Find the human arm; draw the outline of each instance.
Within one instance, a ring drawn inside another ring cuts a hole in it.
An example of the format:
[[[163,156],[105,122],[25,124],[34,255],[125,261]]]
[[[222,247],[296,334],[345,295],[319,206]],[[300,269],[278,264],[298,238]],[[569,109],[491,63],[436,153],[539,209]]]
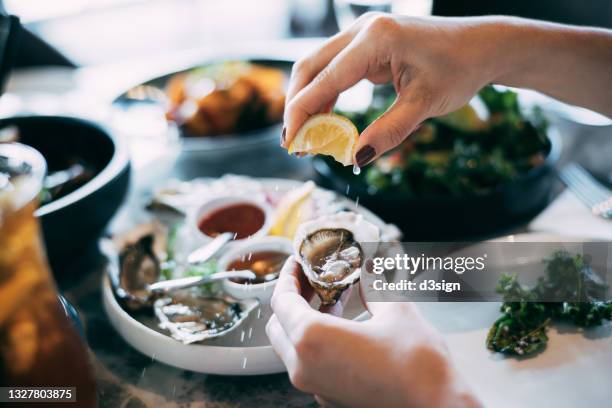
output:
[[[362,166],[399,144],[425,119],[454,111],[469,101],[479,89],[490,83],[535,89],[569,103],[581,105],[612,117],[612,38],[612,30],[570,26],[510,17],[421,18],[374,13],[362,16],[351,28],[334,36],[309,56],[298,61],[294,66],[287,97],[283,146],[288,147],[300,126],[310,115],[331,110],[339,94],[364,78],[376,83],[393,83],[398,96],[394,104],[361,134],[356,150],[355,162]]]

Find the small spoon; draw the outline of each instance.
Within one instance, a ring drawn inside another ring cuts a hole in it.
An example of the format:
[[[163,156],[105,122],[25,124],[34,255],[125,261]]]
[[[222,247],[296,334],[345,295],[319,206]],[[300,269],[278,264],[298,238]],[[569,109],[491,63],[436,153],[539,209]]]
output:
[[[230,232],[226,232],[221,234],[216,237],[210,242],[199,248],[190,253],[187,258],[187,262],[190,264],[198,264],[203,263],[209,260],[223,248],[227,243],[233,239],[235,234]]]
[[[219,272],[206,276],[185,277],[161,281],[148,285],[147,289],[152,293],[165,293],[177,290],[201,285],[226,279],[256,279],[256,274],[249,270],[237,270],[235,271],[229,271]]]

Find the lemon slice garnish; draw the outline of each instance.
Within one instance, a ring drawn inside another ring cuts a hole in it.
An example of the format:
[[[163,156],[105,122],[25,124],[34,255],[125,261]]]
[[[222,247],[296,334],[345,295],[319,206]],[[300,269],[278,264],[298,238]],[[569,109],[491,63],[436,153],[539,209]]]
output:
[[[270,235],[281,236],[293,239],[293,238],[298,227],[308,215],[305,209],[308,205],[312,194],[316,187],[313,181],[308,181],[301,186],[287,193],[280,201],[275,211],[274,222],[269,232]]]
[[[304,123],[289,146],[288,151],[290,154],[295,153],[319,154],[332,156],[335,160],[346,166],[353,164],[353,154],[358,140],[359,134],[357,129],[351,121],[345,117],[331,113],[329,114],[318,114],[311,117]]]

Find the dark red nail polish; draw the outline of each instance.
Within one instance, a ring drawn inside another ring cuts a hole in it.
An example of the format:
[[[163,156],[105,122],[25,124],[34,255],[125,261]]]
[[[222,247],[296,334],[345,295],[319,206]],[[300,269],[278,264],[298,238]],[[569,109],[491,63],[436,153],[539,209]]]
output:
[[[287,128],[283,127],[281,135],[281,143],[282,145],[285,141],[286,135],[286,129]]]
[[[375,157],[376,153],[375,149],[371,146],[369,145],[365,145],[357,152],[356,157],[357,164],[359,167],[363,167],[366,165]]]

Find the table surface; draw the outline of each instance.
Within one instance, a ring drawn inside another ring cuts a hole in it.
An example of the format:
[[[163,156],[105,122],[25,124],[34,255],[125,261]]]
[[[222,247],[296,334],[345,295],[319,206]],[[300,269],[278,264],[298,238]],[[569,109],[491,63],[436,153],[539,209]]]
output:
[[[93,252],[70,269],[88,272],[59,283],[62,292],[78,309],[84,321],[98,384],[100,407],[172,406],[207,407],[260,406],[316,406],[314,399],[291,386],[286,374],[249,377],[229,377],[199,374],[174,368],[154,360],[131,348],[113,329],[103,310],[100,288],[105,261]],[[150,60],[120,65],[86,68],[72,72],[70,80],[73,84],[62,91],[64,95],[86,94],[99,96],[98,102],[107,103],[114,93],[110,88],[119,89],[134,80],[152,75]],[[142,209],[146,195],[152,187],[172,178],[184,178],[185,174],[176,167],[171,166],[157,173],[148,171],[157,160],[153,157],[133,157],[135,165],[131,189],[125,203],[109,227],[110,232],[124,230],[149,217]],[[562,162],[579,159],[593,169],[597,169],[597,160],[606,172],[610,170],[605,157],[597,158],[597,151],[602,137],[609,136],[609,128],[584,127],[557,118],[553,121],[560,128],[565,147]],[[242,172],[252,176],[274,176],[305,180],[313,177],[309,161],[292,158],[279,159],[273,154],[266,166],[261,166],[260,157],[242,156]],[[211,52],[200,50],[177,56],[172,63],[179,64],[200,60]],[[225,167],[203,166],[195,172],[201,176],[218,176],[226,172]],[[301,55],[316,45],[315,41],[295,41],[291,48],[296,55]],[[19,95],[19,78],[15,77],[9,85],[9,93]],[[48,72],[35,74],[49,82]],[[6,114],[5,106],[0,100],[0,115]],[[110,77],[116,78],[112,83],[103,83]],[[98,78],[93,89],[91,78]],[[155,70],[168,69],[156,65]],[[58,93],[49,96],[57,99]],[[93,119],[105,120],[104,116]]]

